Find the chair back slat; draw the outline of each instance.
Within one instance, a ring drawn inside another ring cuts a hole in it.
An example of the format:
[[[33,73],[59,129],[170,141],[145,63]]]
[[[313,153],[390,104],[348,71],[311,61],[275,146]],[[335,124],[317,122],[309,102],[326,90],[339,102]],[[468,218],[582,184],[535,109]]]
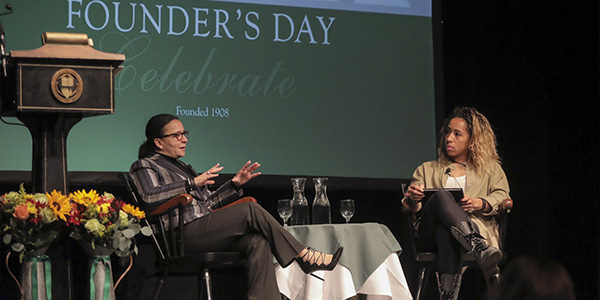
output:
[[[499,249],[504,249],[504,242],[506,238],[506,227],[508,211],[504,210],[500,210],[497,219],[499,234]]]
[[[165,258],[165,250],[167,256],[170,257],[168,244],[166,242],[164,231],[164,227],[161,220],[160,216],[151,218],[148,217],[144,219],[145,225],[153,229],[151,236],[154,248],[157,254],[163,259]],[[125,183],[131,199],[137,207],[145,211],[144,203],[138,199],[141,199],[132,178],[129,173],[123,172],[121,176]],[[161,231],[161,235],[163,242],[161,243],[158,239],[154,232],[155,227],[159,227]],[[152,224],[148,219],[158,219],[158,224],[157,224],[153,220]],[[153,225],[158,225],[159,226],[151,226]]]
[[[416,259],[418,254],[416,247],[416,241],[417,231],[415,227],[415,221],[416,217],[414,213],[403,203],[401,209],[402,213],[403,212],[407,222],[407,225],[409,237],[409,243],[408,247],[412,252],[414,259]]]
[[[169,210],[169,224],[168,228],[170,244],[171,254],[177,256],[181,255],[179,250],[178,237],[177,238],[178,234],[177,228],[175,228],[173,222],[171,221],[175,218],[175,214],[174,209],[170,209],[172,210]],[[182,210],[180,210],[180,217],[183,215]]]
[[[167,239],[167,235],[165,229],[165,225],[163,219],[159,216],[155,216],[155,219],[159,221],[157,221],[158,225],[156,226],[158,229],[160,233],[159,235],[161,239],[160,240],[160,245],[158,246],[162,245],[163,250],[164,248],[163,258],[172,257],[172,253],[170,250],[171,248],[168,240]]]
[[[153,244],[153,246],[156,252],[160,257],[164,259],[165,257],[163,250],[164,247],[161,247],[159,242],[155,234],[154,235],[154,230],[152,230],[151,237]],[[152,226],[146,217],[142,222],[144,222],[145,226],[147,226],[150,228],[152,228]]]
[[[177,246],[178,244],[179,246],[179,255],[182,256],[185,254],[184,247],[184,243],[183,239],[184,233],[184,217],[183,208],[181,205],[179,208],[179,220],[178,233],[175,241]]]

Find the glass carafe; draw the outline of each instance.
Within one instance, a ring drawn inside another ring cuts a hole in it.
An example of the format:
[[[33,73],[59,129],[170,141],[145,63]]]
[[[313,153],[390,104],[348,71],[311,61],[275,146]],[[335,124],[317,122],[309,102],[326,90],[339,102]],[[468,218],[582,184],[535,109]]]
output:
[[[304,190],[306,178],[291,178],[294,193],[292,201],[293,211],[290,221],[290,225],[306,225],[310,224],[309,213],[309,209],[308,202],[304,194]]]
[[[331,212],[330,203],[327,196],[327,184],[328,178],[314,178],[313,180],[315,187],[315,196],[313,204],[313,224],[331,224]]]

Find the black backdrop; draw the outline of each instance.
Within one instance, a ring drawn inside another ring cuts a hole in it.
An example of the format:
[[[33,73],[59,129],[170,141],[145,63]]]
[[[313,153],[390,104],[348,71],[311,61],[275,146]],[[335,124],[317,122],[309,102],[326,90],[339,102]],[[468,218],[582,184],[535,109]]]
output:
[[[509,181],[515,206],[508,223],[507,251],[513,256],[525,253],[553,258],[566,265],[575,282],[578,299],[598,299],[599,273],[599,163],[598,140],[599,87],[598,66],[599,40],[598,1],[585,1],[574,3],[551,1],[445,1],[442,5],[443,31],[443,55],[445,86],[445,111],[446,115],[456,106],[474,106],[489,118],[497,133],[500,152]]]
[[[510,258],[523,254],[549,257],[562,263],[568,268],[575,282],[578,299],[599,299],[600,246],[599,201],[600,168],[598,146],[599,81],[598,66],[599,42],[598,1],[585,1],[574,3],[547,1],[469,1],[458,0],[441,3],[444,81],[442,111],[445,116],[456,106],[474,106],[489,118],[497,133],[500,152],[510,184],[515,206],[509,218],[506,249]],[[332,179],[329,193],[335,223],[342,223],[342,218],[336,212],[338,199],[352,197],[357,199],[357,213],[352,222],[374,221],[386,224],[405,246],[406,241],[405,222],[396,207],[399,195],[398,180],[349,179]],[[274,203],[277,198],[292,196],[288,178],[263,176],[254,181],[246,193],[257,197],[275,215]],[[70,174],[71,190],[80,188],[106,190],[117,195],[126,193],[115,174],[89,174],[76,172]],[[4,190],[13,189],[30,178],[28,172],[0,172],[0,182]],[[416,277],[409,251],[405,251],[401,258],[409,284],[414,288]],[[2,295],[12,295],[15,291],[3,267],[2,274]],[[477,299],[481,292],[460,294],[465,298]],[[307,199],[312,200],[314,193],[307,182]],[[466,280],[463,286],[472,287],[472,280]],[[410,129],[406,129],[406,136],[410,137]]]

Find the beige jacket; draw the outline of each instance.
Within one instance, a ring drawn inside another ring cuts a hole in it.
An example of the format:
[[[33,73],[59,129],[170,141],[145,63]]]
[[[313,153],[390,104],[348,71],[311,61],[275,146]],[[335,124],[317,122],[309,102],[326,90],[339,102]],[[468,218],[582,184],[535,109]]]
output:
[[[466,181],[465,194],[475,198],[483,198],[490,204],[493,209],[488,213],[484,213],[477,211],[470,213],[470,218],[478,227],[482,236],[487,240],[488,244],[497,247],[499,243],[499,237],[498,226],[495,217],[498,214],[497,209],[504,199],[510,198],[509,193],[509,185],[506,176],[499,163],[493,163],[487,172],[477,172],[468,166],[466,172]],[[414,172],[411,184],[422,184],[427,188],[443,188],[448,179],[447,168],[454,169],[455,165],[449,164],[444,166],[440,166],[437,161],[428,161],[419,166]]]

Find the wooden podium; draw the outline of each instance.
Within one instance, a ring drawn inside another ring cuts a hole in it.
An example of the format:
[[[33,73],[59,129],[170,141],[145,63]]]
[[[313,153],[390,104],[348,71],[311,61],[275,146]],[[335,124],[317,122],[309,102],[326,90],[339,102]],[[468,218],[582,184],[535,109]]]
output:
[[[68,193],[66,147],[66,141],[69,130],[84,117],[114,113],[114,91],[113,80],[125,58],[123,54],[106,53],[94,49],[86,34],[44,33],[42,37],[43,47],[32,50],[11,51],[8,61],[8,74],[6,90],[1,103],[1,114],[15,116],[27,126],[32,136],[33,142],[32,181],[34,192],[49,192],[55,189],[64,193]]]
[[[42,193],[56,190],[68,195],[66,142],[68,133],[72,127],[85,117],[114,113],[114,76],[121,70],[120,64],[126,59],[123,54],[106,53],[94,49],[92,40],[85,34],[59,33],[47,33],[42,34],[43,47],[32,50],[11,51],[8,57],[7,77],[2,82],[2,97],[0,103],[0,111],[3,116],[14,116],[24,123],[31,133],[33,143],[32,178],[33,192]],[[53,243],[48,254],[52,257],[53,299],[85,299],[80,295],[74,295],[73,290],[72,257],[69,239],[65,238],[62,243]]]

